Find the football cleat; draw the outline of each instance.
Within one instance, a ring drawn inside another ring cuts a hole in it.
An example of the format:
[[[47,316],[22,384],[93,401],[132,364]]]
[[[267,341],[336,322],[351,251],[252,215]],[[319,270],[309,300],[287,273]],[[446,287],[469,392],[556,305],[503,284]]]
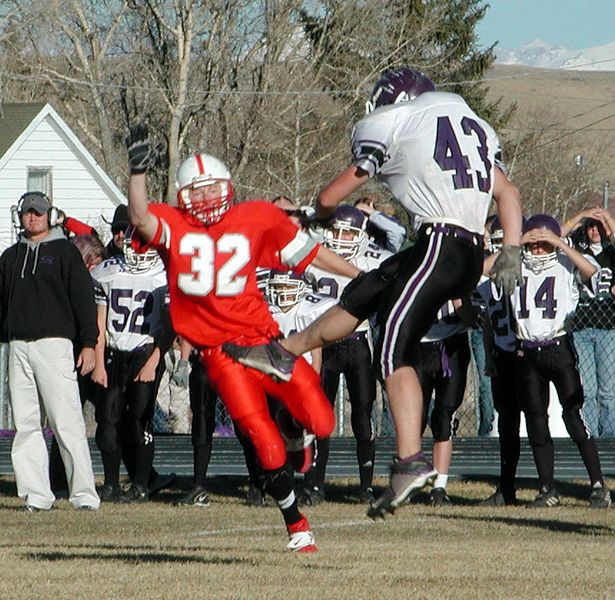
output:
[[[589,504],[590,508],[601,509],[608,509],[611,505],[611,494],[609,490],[605,485],[600,485],[602,486],[592,488]]]
[[[148,501],[148,493],[147,489],[139,485],[133,483],[127,491],[123,493],[119,500],[120,502],[125,503],[140,503]]]
[[[169,487],[173,484],[176,479],[176,473],[171,473],[169,474],[156,474],[153,480],[150,480],[148,488],[148,496],[150,498],[162,490]]]
[[[222,346],[223,351],[232,358],[243,365],[257,370],[285,382],[290,381],[297,357],[285,349],[275,340],[271,340],[268,344],[252,346],[241,346],[231,343],[224,343]]]
[[[246,496],[246,505],[253,507],[262,507],[266,506],[265,496],[262,490],[257,486],[253,484],[250,484]]]
[[[175,502],[175,506],[196,506],[205,507],[209,505],[208,494],[204,486],[198,485],[190,490],[183,496]]]
[[[45,509],[28,504],[24,506],[23,506],[18,509],[21,512],[32,513],[47,512],[52,509]]]
[[[393,514],[398,507],[428,484],[432,483],[437,475],[437,472],[421,452],[412,460],[407,459],[403,461],[396,458],[390,467],[390,481],[389,486],[380,497],[368,507],[367,515],[372,519],[383,518],[387,512]]]
[[[315,539],[310,527],[307,517],[301,516],[301,519],[296,523],[287,526],[289,541],[287,545],[288,549],[294,552],[315,552],[318,550],[315,544]]]
[[[543,486],[540,490],[539,494],[536,497],[528,506],[530,508],[547,508],[555,507],[560,505],[560,496],[558,491],[554,488],[550,488]]]
[[[367,487],[369,488],[364,488],[360,489],[359,494],[359,503],[367,505],[375,502],[375,497],[372,487]]]
[[[431,490],[429,500],[430,505],[436,507],[451,505],[451,501],[450,497],[446,494],[446,489],[442,487],[436,487]]]
[[[515,491],[505,493],[498,487],[494,493],[486,499],[484,501],[480,502],[479,506],[488,507],[501,507],[509,505],[517,505],[517,501]]]
[[[118,485],[104,484],[100,490],[99,494],[101,502],[118,502],[121,497],[123,492],[121,486]]]
[[[315,506],[321,504],[325,501],[325,493],[323,487],[315,486],[306,487],[298,498],[298,502],[300,506]]]

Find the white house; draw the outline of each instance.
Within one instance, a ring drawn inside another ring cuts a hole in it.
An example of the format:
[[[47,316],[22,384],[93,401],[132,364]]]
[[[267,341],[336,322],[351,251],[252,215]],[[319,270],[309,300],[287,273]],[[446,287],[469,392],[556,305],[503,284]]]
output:
[[[125,197],[54,109],[49,104],[19,103],[1,103],[0,108],[0,251],[15,241],[15,234],[11,219],[11,208],[26,191],[42,191],[48,195],[54,206],[61,209],[68,215],[85,222],[96,228],[104,239],[109,233],[109,226],[102,221],[102,216],[110,222],[117,204],[128,202]]]

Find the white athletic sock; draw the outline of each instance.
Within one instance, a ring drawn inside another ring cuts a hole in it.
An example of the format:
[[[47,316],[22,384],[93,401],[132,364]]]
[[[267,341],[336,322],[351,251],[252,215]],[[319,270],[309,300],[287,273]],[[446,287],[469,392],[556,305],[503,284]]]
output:
[[[448,474],[442,474],[438,473],[434,482],[433,487],[436,488],[441,488],[446,489],[447,485],[448,478]]]

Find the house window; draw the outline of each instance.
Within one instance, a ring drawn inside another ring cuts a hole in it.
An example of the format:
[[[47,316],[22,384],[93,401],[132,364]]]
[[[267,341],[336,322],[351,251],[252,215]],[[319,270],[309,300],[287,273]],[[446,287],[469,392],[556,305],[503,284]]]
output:
[[[38,191],[42,192],[52,199],[52,167],[39,167],[33,168],[29,167],[27,173],[27,192]]]

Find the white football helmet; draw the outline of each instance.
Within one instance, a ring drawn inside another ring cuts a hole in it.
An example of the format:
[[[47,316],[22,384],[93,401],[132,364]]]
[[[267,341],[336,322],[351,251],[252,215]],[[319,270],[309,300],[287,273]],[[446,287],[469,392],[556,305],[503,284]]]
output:
[[[156,267],[161,263],[161,259],[158,253],[155,249],[151,248],[142,253],[138,252],[133,245],[133,239],[137,233],[131,225],[126,231],[123,243],[123,248],[126,267],[126,270],[132,273],[144,273]]]
[[[289,308],[299,303],[307,295],[308,289],[304,279],[291,271],[287,272],[272,270],[267,281],[267,292],[270,302],[281,308]]]
[[[210,225],[220,221],[231,206],[233,195],[230,172],[222,161],[208,154],[198,153],[184,160],[178,168],[176,176],[176,185],[178,192],[178,205],[181,210],[200,223]],[[206,192],[207,188],[216,190],[213,195]],[[202,198],[196,200],[195,195],[199,196],[199,190]],[[213,188],[209,186],[219,186],[219,188]]]
[[[498,216],[495,216],[489,228],[488,243],[488,248],[489,252],[493,254],[501,250],[503,243],[504,236],[504,232]]]
[[[340,256],[346,259],[350,259],[357,255],[358,251],[366,236],[366,230],[367,220],[364,214],[358,209],[353,206],[347,205],[340,205],[336,209],[323,232],[324,241],[324,245]],[[352,238],[346,235],[349,231],[352,235]]]

